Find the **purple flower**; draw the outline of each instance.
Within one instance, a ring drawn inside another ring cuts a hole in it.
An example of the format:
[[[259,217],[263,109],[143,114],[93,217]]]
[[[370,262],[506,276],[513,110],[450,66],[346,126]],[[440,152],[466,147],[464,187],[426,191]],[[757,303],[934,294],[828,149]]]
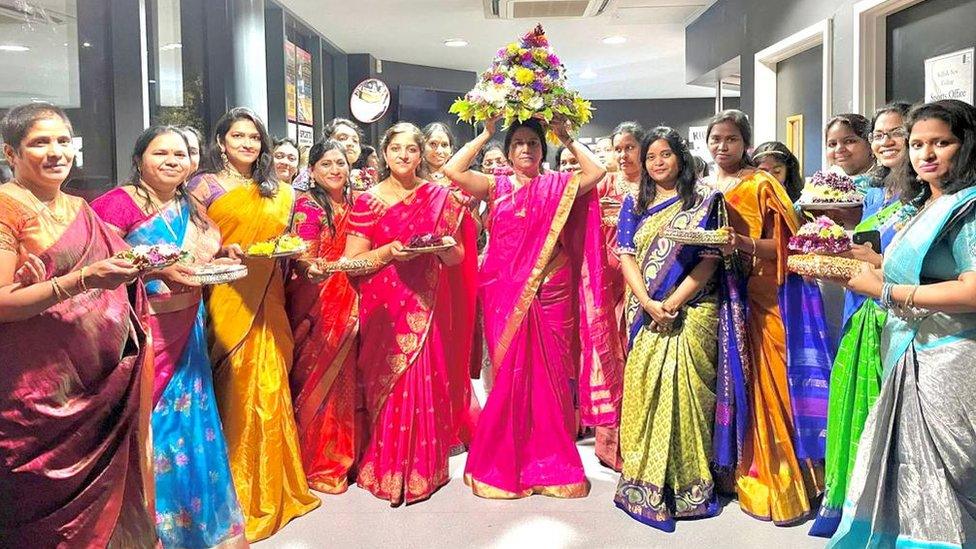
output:
[[[526,51],[528,52],[523,53],[521,57],[522,63],[534,61],[533,60],[533,55],[530,51]]]
[[[537,92],[543,92],[545,89],[545,84],[539,80],[535,80],[531,85],[532,89],[536,91]]]
[[[559,76],[559,74],[558,70],[549,70],[547,74],[550,79],[554,81],[558,80]]]
[[[492,77],[492,81],[496,84],[500,84],[498,85],[504,84],[505,80],[505,75],[500,73],[496,74]]]
[[[550,53],[548,56],[547,60],[550,65],[555,66],[559,66],[560,64],[560,59],[554,54]]]

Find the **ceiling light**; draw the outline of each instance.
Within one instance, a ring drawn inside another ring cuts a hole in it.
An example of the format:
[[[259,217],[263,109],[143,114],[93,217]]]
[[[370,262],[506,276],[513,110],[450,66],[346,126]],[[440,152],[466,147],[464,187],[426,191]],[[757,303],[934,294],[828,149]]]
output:
[[[89,48],[93,45],[89,42],[83,42],[82,45],[82,47],[87,48]]]
[[[592,70],[589,68],[587,68],[579,74],[580,78],[587,79],[591,79],[596,78],[597,74]]]
[[[160,51],[166,51],[179,49],[183,48],[181,43],[170,43],[160,47]]]
[[[0,51],[13,52],[26,52],[30,50],[30,48],[26,46],[20,45],[0,45]]]
[[[627,41],[626,37],[618,35],[611,36],[605,37],[602,40],[603,43],[609,45],[619,45],[624,43]]]
[[[448,47],[465,47],[469,44],[466,40],[459,38],[453,38],[449,39],[443,40],[443,44]]]

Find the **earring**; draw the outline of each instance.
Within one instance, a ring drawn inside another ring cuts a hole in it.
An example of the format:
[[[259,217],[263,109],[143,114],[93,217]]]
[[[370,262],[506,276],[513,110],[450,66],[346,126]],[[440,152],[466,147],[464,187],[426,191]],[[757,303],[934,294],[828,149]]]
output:
[[[225,167],[228,164],[229,160],[225,152],[222,148],[221,153],[221,159]]]

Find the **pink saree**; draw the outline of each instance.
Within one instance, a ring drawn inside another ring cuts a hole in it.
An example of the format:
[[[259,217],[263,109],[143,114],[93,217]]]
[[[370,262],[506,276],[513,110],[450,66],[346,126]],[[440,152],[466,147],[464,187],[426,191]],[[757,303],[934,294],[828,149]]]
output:
[[[368,239],[374,248],[396,240],[406,242],[414,235],[426,233],[454,236],[466,250],[464,262],[458,267],[444,268],[435,255],[421,255],[407,262],[392,262],[376,272],[354,281],[360,292],[360,345],[358,363],[363,382],[371,432],[358,471],[357,484],[394,505],[424,500],[448,481],[448,454],[457,437],[454,401],[461,402],[457,380],[467,374],[473,323],[463,332],[457,331],[462,319],[475,318],[466,308],[474,300],[458,292],[461,287],[473,287],[473,283],[461,285],[449,279],[456,271],[470,272],[477,257],[470,216],[447,188],[426,183],[400,203],[389,205],[370,192],[359,197],[352,210],[349,233]]]
[[[584,497],[590,490],[575,443],[577,429],[573,395],[576,382],[579,386],[581,420],[588,425],[614,425],[618,421],[623,357],[605,277],[606,264],[603,237],[599,230],[599,206],[594,192],[575,200],[579,181],[568,173],[545,173],[516,191],[507,176],[497,177],[491,191],[491,230],[487,254],[482,266],[480,293],[484,309],[485,334],[493,367],[494,386],[481,416],[467,462],[465,480],[476,495],[491,498],[518,498],[536,493],[559,497]]]
[[[152,474],[149,465],[149,422],[152,376],[150,345],[143,330],[145,295],[139,285],[83,293],[64,301],[29,319],[0,325],[0,443],[0,545],[7,547],[103,547],[111,544],[124,547],[152,547],[157,543],[152,510]],[[40,256],[50,276],[61,276],[110,256],[128,246],[83,203],[76,206],[77,216],[56,234],[48,230],[29,204],[0,191],[0,248],[18,253],[22,261],[28,252]],[[130,303],[129,288],[135,293],[135,309]]]

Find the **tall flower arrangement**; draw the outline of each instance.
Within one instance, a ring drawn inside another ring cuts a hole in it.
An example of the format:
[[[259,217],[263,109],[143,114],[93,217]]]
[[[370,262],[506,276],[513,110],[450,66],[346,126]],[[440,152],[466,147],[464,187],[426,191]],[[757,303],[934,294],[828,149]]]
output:
[[[524,121],[537,114],[548,123],[558,114],[569,120],[575,132],[592,118],[592,105],[575,91],[566,88],[565,68],[550,45],[541,24],[518,40],[498,50],[490,68],[482,73],[476,86],[462,98],[458,98],[450,108],[450,112],[458,115],[460,120],[470,123],[487,120],[498,115],[503,116],[503,126],[507,127],[515,121]],[[550,131],[547,138],[554,143],[558,143],[556,136]]]

